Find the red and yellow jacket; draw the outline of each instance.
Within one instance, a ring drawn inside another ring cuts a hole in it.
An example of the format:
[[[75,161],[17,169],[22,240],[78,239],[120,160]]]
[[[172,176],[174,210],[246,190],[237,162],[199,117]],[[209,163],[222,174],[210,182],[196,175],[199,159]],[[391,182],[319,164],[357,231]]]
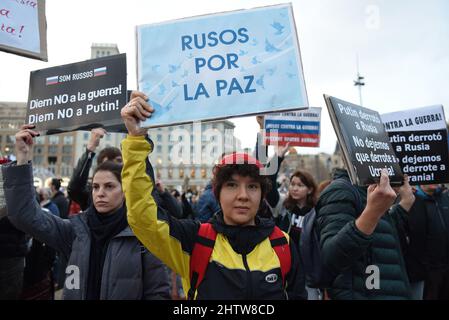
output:
[[[305,290],[303,274],[299,272],[299,257],[291,242],[292,267],[286,278],[285,288],[282,283],[279,259],[272,247],[268,237],[275,223],[267,219],[258,219],[258,223],[250,232],[257,236],[248,239],[255,244],[248,252],[241,252],[238,246],[238,241],[232,241],[234,235],[237,239],[241,233],[224,224],[220,216],[211,222],[218,234],[213,251],[203,280],[197,290],[196,299],[307,299],[307,294]],[[124,163],[122,174],[122,183],[126,199],[128,222],[137,238],[157,257],[171,269],[181,276],[185,293],[190,289],[190,258],[197,236],[200,222],[191,220],[178,220],[168,214],[157,206],[151,194],[153,187],[153,182],[146,172],[146,159],[152,148],[151,144],[142,136],[137,137],[129,136],[122,143],[122,152]]]

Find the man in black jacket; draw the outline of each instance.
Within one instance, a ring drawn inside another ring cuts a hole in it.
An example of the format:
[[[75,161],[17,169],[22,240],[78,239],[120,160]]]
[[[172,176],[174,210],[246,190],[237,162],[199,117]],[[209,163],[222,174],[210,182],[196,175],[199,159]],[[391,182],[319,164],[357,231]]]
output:
[[[25,261],[25,256],[27,252],[27,238],[25,234],[14,227],[6,216],[7,215],[7,211],[3,188],[3,178],[0,164],[0,300],[7,300],[18,299],[22,289]]]
[[[25,234],[17,229],[12,225],[7,217],[5,217],[0,219],[0,300],[13,300],[18,299],[22,290],[25,262],[25,256],[27,252],[27,238]]]
[[[449,194],[443,191],[437,184],[426,185],[418,186],[415,194],[416,200],[411,210],[407,232],[407,243],[405,249],[405,258],[408,274],[411,282],[418,284],[425,282],[424,287],[424,299],[428,300],[439,299],[449,299],[449,234],[448,230],[449,222]],[[419,297],[423,297],[422,286],[418,286],[416,290],[419,291]]]
[[[52,196],[51,200],[54,204],[55,203],[59,210],[60,216],[60,217],[65,219],[68,218],[68,213],[69,203],[65,196],[64,195],[60,190],[61,186],[61,180],[57,178],[53,178],[51,181],[50,188],[51,188]]]
[[[407,299],[411,298],[410,286],[401,249],[397,239],[397,226],[403,224],[407,217],[407,213],[413,205],[414,197],[407,179],[400,189],[401,202],[392,207],[396,195],[389,182],[387,170],[383,168],[379,184],[372,184],[368,188],[354,187],[359,196],[344,184],[332,183],[321,193],[316,209],[317,215],[316,225],[320,233],[320,241],[322,260],[327,269],[337,275],[328,290],[330,298],[334,300],[343,299],[373,299],[386,300]],[[346,171],[340,170],[335,173],[334,179],[346,179],[349,183],[349,177]],[[362,204],[363,212],[357,212],[358,202]],[[375,279],[374,284],[370,281]]]

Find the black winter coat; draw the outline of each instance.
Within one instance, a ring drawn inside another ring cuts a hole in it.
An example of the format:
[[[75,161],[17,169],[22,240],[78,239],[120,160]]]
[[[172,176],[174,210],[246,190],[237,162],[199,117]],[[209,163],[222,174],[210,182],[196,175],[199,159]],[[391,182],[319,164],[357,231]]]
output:
[[[320,231],[321,251],[324,262],[328,268],[338,274],[328,292],[332,299],[410,299],[410,287],[399,242],[397,227],[404,224],[407,218],[405,209],[398,205],[394,206],[382,217],[373,233],[368,236],[357,229],[355,222],[360,213],[356,212],[356,200],[353,191],[339,184],[331,184],[321,194],[316,208],[317,214],[317,226]],[[380,283],[379,289],[369,289],[366,282],[373,273],[367,267],[371,265],[378,266]],[[367,192],[365,188],[357,187],[361,197],[364,209],[366,205]],[[344,177],[348,179],[347,171],[340,171],[335,178]]]
[[[405,230],[405,235],[406,239],[404,248],[405,254],[405,258],[408,274],[411,282],[421,281],[425,279],[427,273],[437,270],[442,270],[449,267],[449,234],[448,230],[449,222],[449,195],[446,193],[437,192],[432,197],[420,192],[415,193],[415,202],[410,212],[409,224]]]

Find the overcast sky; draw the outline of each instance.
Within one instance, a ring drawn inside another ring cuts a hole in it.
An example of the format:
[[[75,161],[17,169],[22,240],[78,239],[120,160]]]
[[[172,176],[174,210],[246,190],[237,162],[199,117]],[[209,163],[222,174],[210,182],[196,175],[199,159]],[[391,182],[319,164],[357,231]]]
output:
[[[325,93],[358,104],[359,96],[353,81],[356,77],[356,55],[358,55],[360,72],[365,77],[366,85],[362,91],[364,106],[376,110],[381,113],[443,103],[448,116],[449,95],[449,0],[292,0],[301,52],[307,90],[310,106],[323,107],[321,148],[299,148],[299,153],[333,152],[336,140],[322,96]],[[116,43],[121,53],[127,53],[128,75],[129,88],[136,88],[136,73],[135,26],[204,14],[282,3],[277,1],[261,0],[236,1],[222,0],[173,0],[153,1],[131,0],[121,1],[99,0],[46,0],[46,8],[49,63],[0,52],[0,101],[26,101],[28,94],[29,71],[90,59],[90,47],[92,43]],[[235,134],[242,142],[242,147],[253,147],[258,126],[254,117],[234,119],[236,126]]]

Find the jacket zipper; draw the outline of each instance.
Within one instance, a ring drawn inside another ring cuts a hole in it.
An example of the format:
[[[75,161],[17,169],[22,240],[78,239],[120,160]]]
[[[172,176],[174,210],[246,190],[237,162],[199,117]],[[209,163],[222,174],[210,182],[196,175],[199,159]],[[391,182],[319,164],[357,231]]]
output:
[[[247,298],[245,299],[253,299],[252,286],[251,272],[248,265],[247,260],[247,256],[246,254],[242,254],[242,257],[243,263],[247,273],[247,289],[248,287],[247,294]]]

